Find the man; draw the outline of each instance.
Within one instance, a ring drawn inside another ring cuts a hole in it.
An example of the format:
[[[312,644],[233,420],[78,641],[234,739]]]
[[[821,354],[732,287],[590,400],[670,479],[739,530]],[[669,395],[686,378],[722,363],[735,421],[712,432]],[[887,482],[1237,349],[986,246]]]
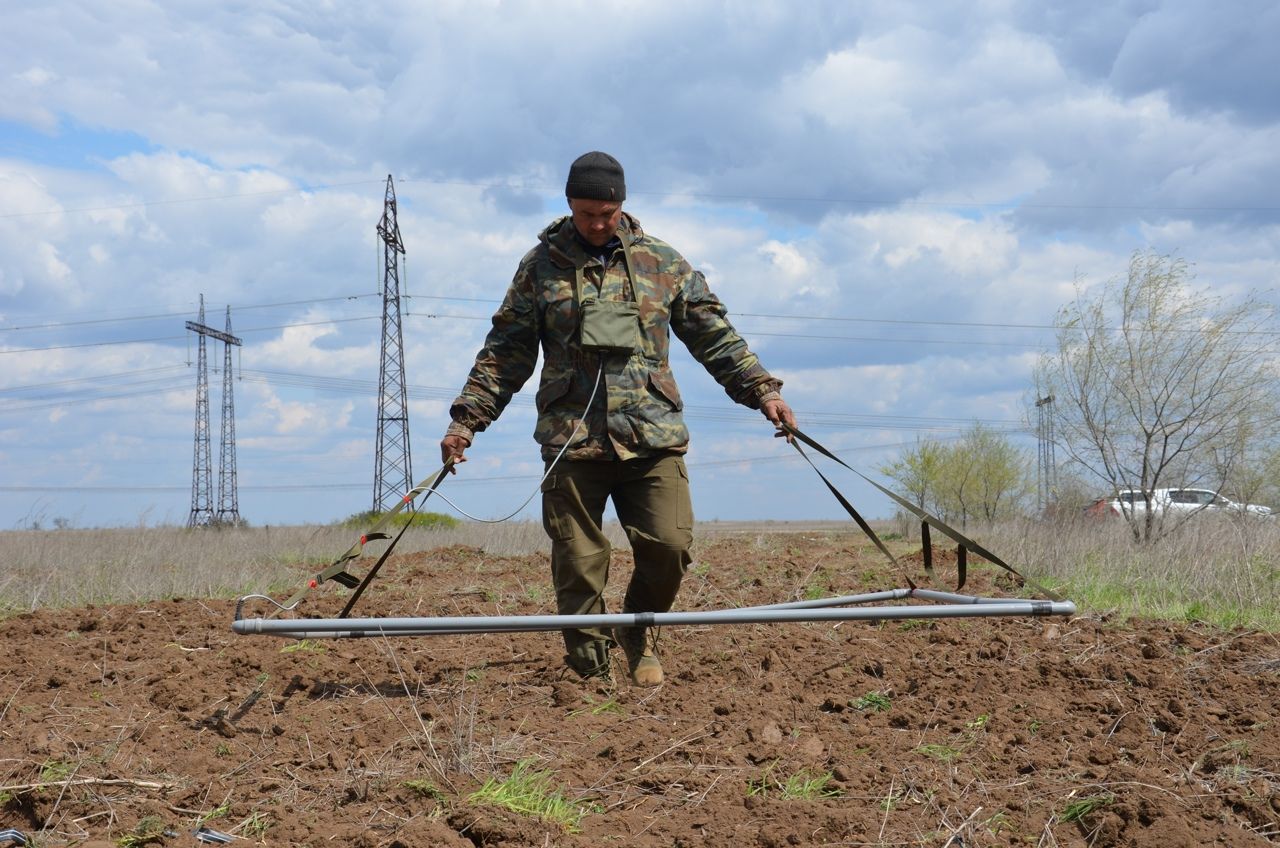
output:
[[[665,612],[671,608],[690,559],[693,518],[685,463],[689,435],[681,416],[682,402],[667,360],[671,331],[736,402],[761,410],[772,423],[795,425],[794,415],[779,393],[781,382],[768,373],[728,321],[724,308],[698,273],[669,245],[645,233],[636,219],[621,210],[626,194],[622,165],[605,153],[589,152],[572,163],[565,189],[571,215],[554,221],[539,235],[539,244],[524,256],[462,391],[450,408],[452,422],[441,442],[442,460],[461,462],[475,435],[493,422],[534,371],[540,347],[545,361],[536,398],[538,417],[534,435],[551,470],[542,486],[544,527],[552,541],[551,567],[559,614],[603,614],[611,547],[600,528],[606,500],[611,498],[633,550],[635,567],[623,601],[623,612]],[[616,642],[624,648],[632,683],[653,687],[664,679],[652,632],[639,626],[607,633],[598,629],[563,630],[567,664],[583,678],[610,676],[609,649]]]

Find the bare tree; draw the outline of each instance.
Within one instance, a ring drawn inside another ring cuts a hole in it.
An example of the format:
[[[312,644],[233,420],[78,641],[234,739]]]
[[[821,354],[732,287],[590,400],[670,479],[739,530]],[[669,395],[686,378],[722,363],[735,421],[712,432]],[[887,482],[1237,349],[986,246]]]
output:
[[[1113,494],[1125,489],[1142,492],[1147,508],[1125,512],[1136,540],[1151,540],[1171,530],[1175,520],[1150,506],[1155,488],[1195,486],[1219,490],[1242,469],[1253,444],[1274,429],[1277,409],[1274,312],[1252,295],[1235,304],[1192,288],[1190,269],[1185,260],[1141,251],[1132,255],[1126,280],[1110,282],[1094,293],[1078,287],[1076,299],[1061,309],[1057,317],[1057,351],[1042,355],[1037,368],[1037,396],[1051,392],[1057,399],[1055,424],[1058,443],[1071,460],[1105,483]]]

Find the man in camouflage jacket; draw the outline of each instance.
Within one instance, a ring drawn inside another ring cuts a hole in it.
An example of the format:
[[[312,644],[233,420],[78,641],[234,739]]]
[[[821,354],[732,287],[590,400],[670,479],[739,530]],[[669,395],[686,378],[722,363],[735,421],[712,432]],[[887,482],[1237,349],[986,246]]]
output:
[[[544,526],[552,541],[552,572],[559,614],[602,614],[611,548],[600,528],[606,499],[611,499],[633,549],[635,567],[623,602],[625,612],[664,612],[670,609],[690,560],[693,519],[685,463],[689,435],[681,414],[683,405],[667,359],[672,331],[736,402],[760,410],[774,425],[796,421],[779,392],[782,383],[767,372],[726,318],[725,309],[698,273],[669,245],[645,233],[636,219],[620,209],[626,194],[622,168],[613,157],[594,151],[573,162],[566,188],[571,214],[550,224],[522,260],[461,393],[450,408],[452,421],[441,443],[442,458],[461,462],[476,433],[490,425],[532,374],[541,348],[544,362],[536,398],[538,417],[534,435],[548,464],[557,462],[542,485]],[[623,645],[633,683],[656,686],[664,677],[651,632],[636,626],[608,634],[597,629],[564,630],[567,664],[584,677],[608,676],[611,643]]]

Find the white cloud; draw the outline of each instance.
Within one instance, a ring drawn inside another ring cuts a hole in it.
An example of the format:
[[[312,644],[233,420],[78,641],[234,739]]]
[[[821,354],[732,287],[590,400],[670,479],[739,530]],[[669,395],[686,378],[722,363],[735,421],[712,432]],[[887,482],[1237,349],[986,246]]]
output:
[[[410,403],[420,465],[434,459],[434,443],[515,267],[549,219],[564,212],[563,173],[572,157],[594,147],[615,153],[627,168],[631,210],[705,273],[800,412],[1014,419],[1040,331],[1010,325],[1046,325],[1080,279],[1090,286],[1123,272],[1132,249],[1148,246],[1193,260],[1200,281],[1230,296],[1273,287],[1280,267],[1274,188],[1280,180],[1280,134],[1268,55],[1278,15],[1264,2],[1233,18],[1205,1],[1117,3],[1082,16],[1073,4],[752,3],[727,18],[718,4],[652,2],[638,15],[634,4],[397,3],[380,15],[343,5],[185,8],[57,0],[12,10],[0,39],[0,77],[9,82],[0,116],[0,388],[50,398],[28,416],[0,415],[6,441],[48,459],[4,466],[15,486],[83,472],[183,481],[190,475],[194,369],[141,386],[118,374],[181,365],[193,354],[183,326],[205,295],[207,323],[220,328],[227,303],[245,343],[235,360],[259,375],[236,385],[242,479],[261,481],[311,463],[349,478],[369,476],[376,409],[372,393],[333,381],[377,381],[381,247],[375,235],[386,175],[394,173],[407,258],[402,266],[406,378],[426,394]],[[702,457],[749,455],[769,433],[728,437],[724,392],[685,358],[676,363],[687,403],[720,411],[692,420]],[[530,406],[516,403],[472,451],[471,476],[538,472]],[[723,517],[760,508],[740,499],[731,474],[711,467],[696,484]],[[822,432],[851,451],[912,438],[911,431],[868,425]],[[118,399],[72,400],[62,382],[96,374]],[[31,508],[0,495],[0,527]],[[754,469],[767,479],[808,486],[772,465]],[[787,506],[818,511],[831,506],[799,493]],[[307,374],[299,387],[259,372]],[[122,497],[118,515],[130,521],[140,507]],[[573,44],[572,51],[531,50],[536,44]],[[221,368],[221,346],[210,344],[210,363]],[[626,31],[626,50],[603,32]],[[216,432],[219,379],[211,379]],[[156,341],[51,349],[132,339]]]

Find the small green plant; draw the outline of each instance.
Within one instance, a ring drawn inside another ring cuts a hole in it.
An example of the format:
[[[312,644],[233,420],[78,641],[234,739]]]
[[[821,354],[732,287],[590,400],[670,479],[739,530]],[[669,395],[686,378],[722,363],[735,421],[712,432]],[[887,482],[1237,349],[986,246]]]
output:
[[[133,848],[159,841],[163,838],[166,828],[164,820],[158,816],[145,816],[138,823],[132,831],[118,839],[117,844],[123,848]]]
[[[1060,816],[1063,822],[1077,822],[1082,821],[1099,809],[1107,807],[1114,803],[1115,797],[1109,794],[1103,794],[1084,797],[1067,804],[1061,812]]]
[[[53,784],[65,782],[75,772],[75,765],[69,761],[61,760],[52,760],[44,762],[41,767],[39,783],[44,784]]]
[[[552,772],[536,770],[534,761],[526,759],[517,762],[510,776],[504,779],[491,778],[476,792],[467,799],[472,803],[499,806],[519,814],[534,817],[546,822],[558,824],[568,832],[575,833],[579,831],[581,820],[590,812],[599,811],[596,807],[579,805],[567,800],[562,789],[552,788]]]
[[[1238,763],[1221,766],[1216,772],[1215,777],[1222,781],[1237,784],[1244,784],[1248,782],[1254,774],[1253,770],[1241,764]]]
[[[806,769],[802,769],[788,776],[781,777],[774,773],[779,762],[775,759],[765,769],[759,778],[748,780],[747,789],[748,796],[764,797],[775,793],[781,800],[812,800],[842,796],[842,791],[837,787],[830,785],[833,778],[833,772],[829,771],[821,774],[814,774]]]
[[[891,791],[883,798],[878,802],[877,806],[885,812],[889,812],[895,809],[906,797],[906,793],[904,789],[900,787],[891,787]]]
[[[479,681],[483,677],[484,667],[482,666],[480,667],[474,667],[466,669],[463,676],[465,681],[470,683]]]
[[[1005,829],[1011,827],[1011,823],[1009,817],[1003,812],[999,812],[985,820],[984,825],[994,836],[998,836]]]
[[[324,644],[317,640],[307,639],[303,639],[284,646],[280,648],[280,653],[296,653],[300,652],[311,653],[323,653],[327,652],[327,648]]]
[[[228,815],[230,811],[230,802],[228,801],[215,808],[211,811],[198,817],[198,824],[202,825],[212,820],[224,817]]]
[[[587,707],[571,711],[568,715],[571,717],[584,714],[598,715],[605,714],[624,714],[625,710],[615,699],[611,698],[597,703],[592,703]]]
[[[931,743],[922,745],[916,748],[916,752],[948,764],[953,762],[959,758],[962,753],[960,749],[948,745],[936,744]]]
[[[403,781],[402,785],[420,797],[429,798],[433,800],[440,801],[444,801],[444,795],[430,780],[424,779],[410,779]]]
[[[975,734],[985,730],[992,717],[988,714],[981,714],[966,724],[966,728]]]
[[[269,816],[258,811],[255,811],[242,823],[242,827],[245,833],[255,838],[261,838],[272,825],[273,823]]]
[[[220,742],[215,748],[214,752],[217,757],[227,757],[231,755],[232,751],[230,745],[224,742]]]
[[[869,712],[880,712],[889,710],[891,706],[891,699],[882,692],[869,692],[850,702],[850,706],[857,710]]]
[[[526,585],[523,591],[522,597],[527,601],[534,604],[539,604],[548,599],[549,595],[548,590],[544,586],[537,584]]]

